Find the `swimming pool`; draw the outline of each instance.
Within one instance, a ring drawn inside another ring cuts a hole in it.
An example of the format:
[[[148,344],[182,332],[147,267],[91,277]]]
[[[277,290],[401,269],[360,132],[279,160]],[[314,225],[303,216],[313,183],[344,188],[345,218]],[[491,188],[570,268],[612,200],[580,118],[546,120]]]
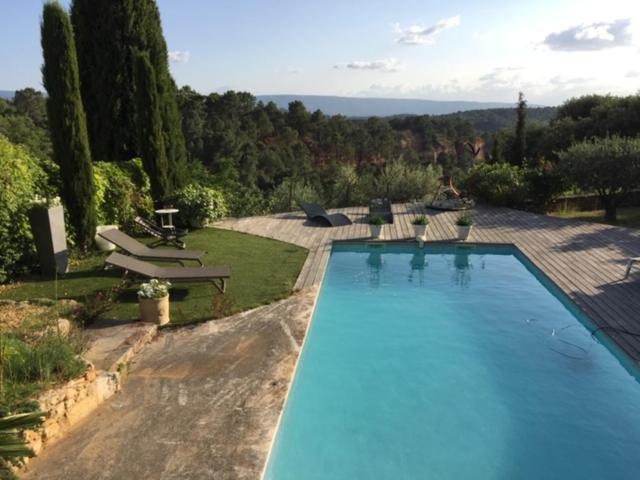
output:
[[[423,249],[407,244],[337,244],[333,249],[314,315],[263,477],[269,480],[332,479],[635,479],[640,478],[640,388],[635,371],[589,334],[589,321],[513,247],[426,245]]]

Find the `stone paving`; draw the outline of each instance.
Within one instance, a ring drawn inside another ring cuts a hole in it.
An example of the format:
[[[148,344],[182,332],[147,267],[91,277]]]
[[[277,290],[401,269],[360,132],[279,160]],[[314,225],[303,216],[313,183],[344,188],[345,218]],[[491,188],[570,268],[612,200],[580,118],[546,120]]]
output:
[[[317,294],[317,288],[309,288],[284,300],[221,320],[214,320],[194,327],[160,333],[156,340],[136,357],[123,390],[99,407],[96,413],[79,424],[65,437],[31,461],[23,478],[36,480],[103,479],[133,480],[138,479],[256,479],[261,475]]]

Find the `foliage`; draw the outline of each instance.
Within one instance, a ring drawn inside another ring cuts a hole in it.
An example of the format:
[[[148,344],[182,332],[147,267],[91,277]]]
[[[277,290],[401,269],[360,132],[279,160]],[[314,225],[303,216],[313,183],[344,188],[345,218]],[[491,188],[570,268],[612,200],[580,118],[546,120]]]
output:
[[[449,120],[460,119],[457,121],[465,121],[470,123],[477,131],[492,134],[504,129],[512,130],[517,121],[517,108],[496,108],[492,109],[473,110],[443,115],[440,115],[436,118],[443,120]],[[547,124],[556,117],[557,107],[527,107],[527,118],[533,122],[540,124]]]
[[[138,53],[134,59],[134,77],[136,84],[136,101],[138,142],[143,164],[151,182],[151,189],[154,199],[161,200],[167,198],[170,192],[168,173],[168,164],[162,130],[162,122],[160,101],[158,91],[155,72],[146,53]]]
[[[526,127],[527,103],[522,92],[519,91],[517,113],[517,119],[515,131],[514,155],[511,162],[515,165],[522,165],[525,163],[526,153]]]
[[[0,134],[0,163],[2,167],[0,171],[0,211],[0,282],[4,282],[18,274],[28,271],[35,264],[35,255],[28,215],[35,193],[45,197],[52,196],[53,192],[48,187],[46,174],[40,166],[38,161],[22,147],[13,145],[4,137]]]
[[[385,219],[381,216],[379,215],[375,215],[377,216],[369,216],[368,221],[370,225],[380,226],[385,224],[386,223]]]
[[[167,158],[169,183],[172,188],[182,187],[186,171],[186,151],[176,99],[176,86],[169,72],[167,48],[163,35],[159,11],[155,0],[117,0],[96,2],[92,0],[72,0],[71,14],[77,45],[83,98],[88,114],[88,125],[94,159],[102,161],[121,161],[143,155],[136,126],[137,111],[134,72],[135,57],[139,53],[147,56],[156,79],[156,91],[147,93],[156,97],[160,112],[165,153]]]
[[[413,219],[411,223],[414,225],[418,225],[419,226],[424,225],[428,225],[429,224],[429,220],[427,216],[423,215],[419,215]]]
[[[152,279],[148,282],[143,283],[140,285],[140,289],[137,293],[138,297],[142,298],[151,299],[159,299],[168,296],[171,285],[170,281],[163,281],[156,279]]]
[[[526,187],[523,172],[521,168],[517,166],[504,163],[499,164],[478,164],[470,171],[464,182],[464,189],[472,196],[481,201],[496,205],[509,206],[522,206],[526,198]]]
[[[76,324],[83,326],[87,326],[104,317],[107,313],[113,309],[121,294],[129,285],[130,281],[125,276],[120,282],[105,290],[99,290],[94,294],[84,295],[82,302],[77,303],[72,312],[72,317]]]
[[[23,431],[28,430],[34,430],[42,424],[44,417],[44,412],[31,412],[29,413],[22,413],[0,417],[0,478],[5,479],[12,479],[17,478],[12,472],[9,465],[17,463],[22,457],[31,457],[35,454],[27,445],[23,435]]]
[[[150,179],[144,170],[140,158],[124,162],[95,162],[93,171],[96,190],[97,222],[102,225],[117,225],[129,228],[134,225],[134,218],[139,215],[145,217],[151,215],[153,208],[153,203],[150,192]]]
[[[80,84],[74,39],[69,18],[63,8],[57,3],[45,3],[41,28],[41,40],[44,57],[43,74],[43,83],[49,95],[47,101],[47,111],[55,161],[60,167],[62,182],[61,196],[74,229],[76,241],[80,247],[86,249],[91,245],[95,231],[96,221],[93,176],[84,108],[80,94]]]
[[[565,187],[565,180],[559,173],[555,165],[549,161],[541,161],[538,165],[529,167],[524,169],[524,179],[527,191],[527,201],[530,209],[543,213],[547,212],[551,206],[554,199],[564,191]]]
[[[260,215],[264,214],[268,212],[268,203],[262,191],[256,187],[247,187],[239,184],[235,189],[225,191],[225,198],[228,206],[229,214],[236,217]]]
[[[387,163],[379,169],[371,171],[360,176],[358,190],[365,196],[357,203],[365,203],[372,198],[386,198],[394,202],[425,198],[435,193],[441,183],[442,171],[440,167],[429,165],[425,167],[421,165],[411,165],[402,160],[396,160]]]
[[[473,219],[472,215],[468,212],[462,212],[458,217],[456,221],[456,225],[461,226],[469,226],[473,225]]]
[[[616,136],[577,143],[559,154],[560,160],[558,167],[559,173],[565,177],[567,181],[587,191],[594,191],[598,193],[605,209],[607,220],[616,221],[616,209],[624,199],[628,192],[640,185],[640,138],[622,138]]]
[[[200,228],[211,222],[226,216],[228,212],[226,203],[222,192],[214,188],[193,184],[191,184],[176,192],[172,197],[175,207],[181,211],[177,220],[188,227],[193,228]]]
[[[269,200],[269,209],[273,212],[286,212],[296,210],[297,206],[300,201],[309,202],[322,202],[321,196],[318,193],[311,185],[296,181],[292,179],[285,179],[271,194]]]
[[[0,134],[5,135],[13,144],[20,144],[29,149],[31,153],[43,161],[49,161],[52,157],[52,147],[45,113],[44,122],[39,118],[39,114],[33,113],[34,117],[43,124],[36,123],[32,117],[23,111],[16,106],[15,101],[8,101],[0,98]],[[42,107],[45,108],[45,101],[42,97]],[[15,95],[22,91],[18,90]]]

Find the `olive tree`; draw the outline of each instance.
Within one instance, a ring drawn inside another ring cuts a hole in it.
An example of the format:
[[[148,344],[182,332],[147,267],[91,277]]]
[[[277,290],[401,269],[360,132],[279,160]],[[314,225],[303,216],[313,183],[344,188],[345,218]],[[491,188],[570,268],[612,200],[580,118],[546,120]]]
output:
[[[605,218],[610,221],[615,221],[617,217],[617,209],[630,191],[640,186],[640,138],[609,137],[575,144],[563,152],[559,153],[558,171],[570,183],[586,191],[592,191],[598,194],[605,210]]]

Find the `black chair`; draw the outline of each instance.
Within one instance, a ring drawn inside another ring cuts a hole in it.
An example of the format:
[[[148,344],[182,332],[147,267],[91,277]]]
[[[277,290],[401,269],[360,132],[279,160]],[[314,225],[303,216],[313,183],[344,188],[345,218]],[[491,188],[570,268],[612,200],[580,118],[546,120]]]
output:
[[[351,225],[352,221],[345,215],[340,213],[328,214],[320,205],[312,203],[299,202],[300,206],[305,213],[308,219],[312,221],[324,224],[331,227]]]
[[[393,224],[394,220],[392,211],[391,202],[387,199],[374,199],[370,201],[369,208],[369,212],[370,218],[381,217],[386,223]]]
[[[187,235],[188,231],[187,229],[180,229],[173,226],[169,227],[163,227],[145,219],[137,215],[134,220],[144,231],[154,237],[158,238],[158,241],[150,245],[152,247],[161,244],[172,244],[182,249],[186,248],[186,243],[181,239]]]

